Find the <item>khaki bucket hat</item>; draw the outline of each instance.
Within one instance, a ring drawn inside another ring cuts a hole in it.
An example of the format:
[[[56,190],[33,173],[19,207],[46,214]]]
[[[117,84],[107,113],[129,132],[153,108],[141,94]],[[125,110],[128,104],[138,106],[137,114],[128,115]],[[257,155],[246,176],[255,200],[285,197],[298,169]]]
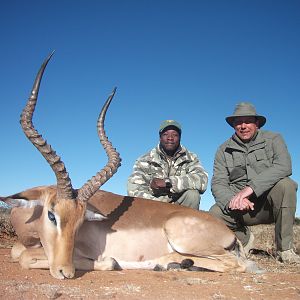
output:
[[[266,118],[263,116],[257,114],[256,111],[255,107],[250,103],[248,102],[242,102],[238,104],[237,104],[234,111],[233,115],[231,116],[226,117],[226,121],[230,126],[234,127],[234,119],[237,117],[253,116],[256,117],[259,122],[259,128],[263,126],[266,122]]]

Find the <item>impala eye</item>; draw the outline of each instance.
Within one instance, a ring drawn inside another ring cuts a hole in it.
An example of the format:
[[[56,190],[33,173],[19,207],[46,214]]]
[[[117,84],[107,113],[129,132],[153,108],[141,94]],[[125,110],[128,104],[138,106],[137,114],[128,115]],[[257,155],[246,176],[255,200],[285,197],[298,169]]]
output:
[[[56,219],[53,213],[49,211],[48,212],[48,217],[51,222],[56,226],[57,224]]]

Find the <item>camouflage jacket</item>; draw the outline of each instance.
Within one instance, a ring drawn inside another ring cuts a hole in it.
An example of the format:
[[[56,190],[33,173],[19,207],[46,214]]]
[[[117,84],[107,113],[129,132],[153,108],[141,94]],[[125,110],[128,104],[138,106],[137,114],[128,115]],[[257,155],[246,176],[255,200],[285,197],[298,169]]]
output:
[[[149,152],[139,158],[134,164],[133,171],[128,180],[127,189],[129,196],[139,197],[156,200],[164,202],[170,202],[170,197],[182,194],[185,191],[190,189],[197,190],[201,193],[204,193],[207,187],[208,175],[202,166],[196,154],[192,153],[182,146],[172,159],[168,158],[160,149],[159,145]],[[153,178],[170,179],[172,185],[169,196],[168,195],[160,196],[154,196],[152,189],[150,187],[150,183]]]
[[[272,188],[279,180],[289,176],[292,174],[291,158],[286,145],[280,134],[275,133],[268,131],[259,130],[254,140],[245,145],[235,134],[219,147],[215,156],[213,175],[211,184],[212,192],[218,206],[222,209],[226,209],[227,205],[234,195],[246,186],[250,186],[253,190],[257,198],[265,192]]]

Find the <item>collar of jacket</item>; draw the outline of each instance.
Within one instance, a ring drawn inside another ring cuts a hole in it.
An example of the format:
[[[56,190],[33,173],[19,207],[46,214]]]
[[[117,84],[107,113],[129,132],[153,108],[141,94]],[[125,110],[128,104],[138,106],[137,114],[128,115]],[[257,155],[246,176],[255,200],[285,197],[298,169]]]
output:
[[[176,151],[172,157],[167,155],[163,148],[162,149],[160,142],[157,147],[158,147],[158,152],[167,159],[169,158],[174,159],[178,158],[181,154],[182,152],[182,148],[181,143],[178,147]]]
[[[160,149],[159,144],[150,152],[150,156],[152,161],[157,163],[160,164],[162,159],[166,161],[167,159],[167,155]],[[180,162],[187,159],[186,157],[187,151],[185,147],[181,145],[180,144],[180,148],[173,157],[172,160],[176,160],[176,165],[179,161]]]

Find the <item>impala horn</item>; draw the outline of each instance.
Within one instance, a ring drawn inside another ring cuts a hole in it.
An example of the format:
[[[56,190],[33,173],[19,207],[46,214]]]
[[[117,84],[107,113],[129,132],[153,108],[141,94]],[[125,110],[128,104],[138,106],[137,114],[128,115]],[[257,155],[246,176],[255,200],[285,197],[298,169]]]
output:
[[[74,199],[72,184],[67,171],[64,164],[59,157],[47,142],[43,138],[34,127],[32,120],[33,115],[37,101],[39,89],[42,77],[45,69],[54,52],[52,52],[46,59],[43,63],[37,75],[29,98],[25,107],[22,112],[20,122],[23,130],[26,136],[44,157],[51,167],[55,174],[57,181],[57,197],[67,199]]]
[[[104,127],[104,123],[106,112],[116,92],[116,88],[115,87],[111,94],[108,98],[103,107],[98,118],[97,127],[98,134],[100,141],[102,145],[105,150],[108,157],[108,162],[105,167],[89,180],[79,189],[78,194],[78,200],[82,201],[86,201],[106,182],[111,178],[121,164],[121,159],[119,154],[116,150],[108,139],[105,132]]]
[[[63,162],[62,162],[60,158],[47,142],[43,138],[34,127],[32,120],[33,114],[36,106],[40,84],[45,69],[54,52],[52,52],[43,63],[37,75],[29,98],[22,112],[20,122],[23,130],[25,134],[30,141],[44,157],[51,167],[55,174],[57,181],[57,197],[64,199],[75,199],[74,190],[73,191],[71,180]],[[121,160],[119,154],[112,146],[105,133],[104,126],[105,114],[115,93],[116,89],[114,89],[112,94],[108,98],[102,109],[97,122],[97,128],[100,141],[104,148],[108,156],[108,162],[106,166],[86,183],[78,192],[78,199],[81,201],[87,201],[99,188],[103,184],[112,177],[112,176],[117,170],[120,165]]]

